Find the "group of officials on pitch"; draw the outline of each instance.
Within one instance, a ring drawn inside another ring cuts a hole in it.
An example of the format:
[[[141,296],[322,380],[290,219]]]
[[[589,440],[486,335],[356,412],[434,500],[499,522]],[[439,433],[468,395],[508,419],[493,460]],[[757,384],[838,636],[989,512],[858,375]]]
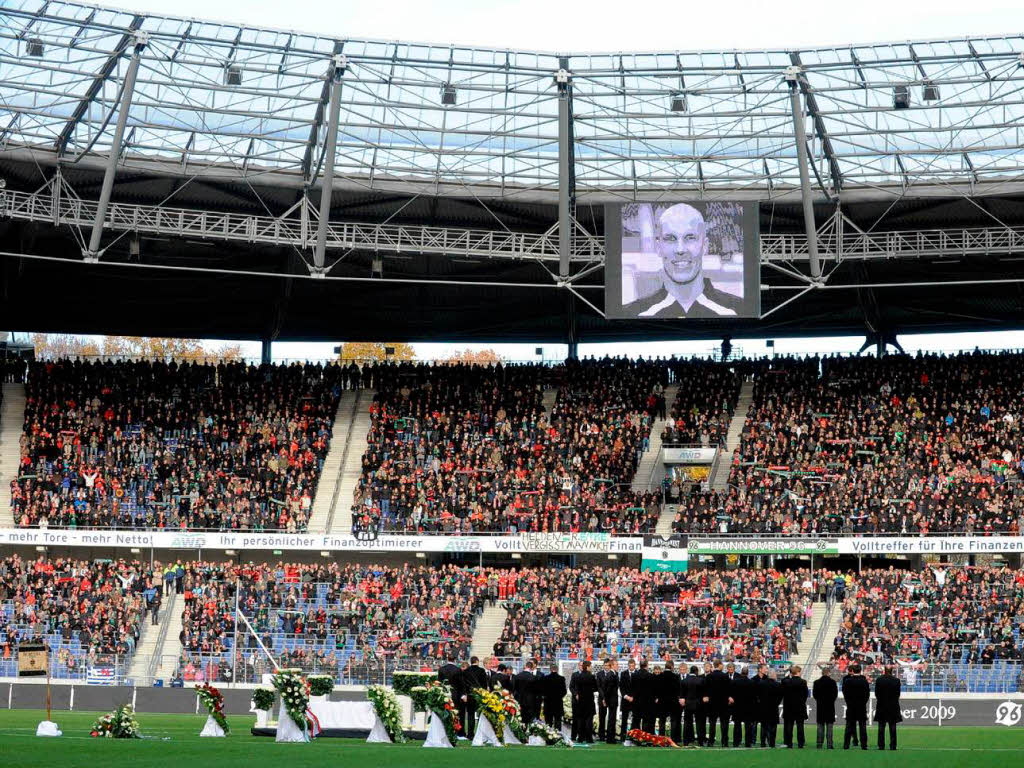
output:
[[[591,744],[595,739],[594,720],[597,715],[597,740],[613,744],[625,740],[630,729],[670,737],[675,743],[690,746],[775,747],[781,711],[784,747],[804,748],[809,698],[814,698],[818,748],[834,749],[833,732],[840,689],[845,703],[844,749],[854,746],[867,750],[867,725],[871,686],[857,664],[851,664],[840,685],[831,677],[829,667],[823,667],[821,675],[810,688],[796,665],[782,679],[764,663],[750,677],[750,669],[719,661],[691,666],[687,674],[678,674],[671,659],[651,670],[648,660],[629,660],[627,669],[619,671],[615,660],[607,659],[595,675],[589,661],[583,661],[567,683],[552,664],[549,675],[537,673],[531,661],[517,674],[500,664],[495,672],[482,669],[475,658],[461,670],[451,660],[440,669],[438,679],[451,684],[466,734],[472,737],[476,716],[469,689],[499,685],[510,691],[520,704],[524,723],[542,717],[549,726],[560,729],[564,716],[563,698],[568,690],[572,704],[572,741]],[[885,749],[887,729],[889,749],[897,749],[896,724],[903,720],[900,705],[901,684],[890,666],[875,681],[876,709],[874,719],[878,726],[878,749]]]

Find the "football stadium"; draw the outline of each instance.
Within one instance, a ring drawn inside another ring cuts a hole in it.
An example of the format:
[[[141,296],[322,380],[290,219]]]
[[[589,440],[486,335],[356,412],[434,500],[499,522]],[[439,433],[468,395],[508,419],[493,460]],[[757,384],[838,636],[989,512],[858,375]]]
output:
[[[1004,766],[1024,757],[1024,33],[817,46],[588,53],[384,40],[217,21],[48,0],[0,2],[0,609],[0,765],[50,765],[461,765],[470,753],[498,766],[907,764]]]

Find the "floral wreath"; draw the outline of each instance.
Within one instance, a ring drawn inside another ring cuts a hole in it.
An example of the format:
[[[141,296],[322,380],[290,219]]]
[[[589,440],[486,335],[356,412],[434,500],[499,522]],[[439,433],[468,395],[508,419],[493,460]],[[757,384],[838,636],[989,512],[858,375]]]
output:
[[[310,691],[309,684],[299,668],[281,668],[276,671],[273,678],[274,688],[280,693],[284,710],[297,726],[303,730],[304,735],[308,735],[311,729],[315,733],[317,726],[315,722],[310,723],[307,713]]]
[[[440,718],[443,724],[449,741],[453,747],[457,745],[457,737],[463,726],[455,715],[456,709],[453,701],[451,689],[447,684],[434,680],[428,680],[425,685],[414,686],[410,691],[414,709],[421,711],[428,711]]]
[[[310,695],[315,696],[321,696],[330,694],[333,690],[335,685],[335,678],[331,675],[311,675],[307,677],[310,688]]]
[[[428,672],[406,671],[396,671],[392,677],[392,685],[396,694],[410,696],[413,688],[426,686],[430,682],[435,680],[435,674]]]
[[[135,716],[133,708],[129,703],[95,720],[89,735],[95,737],[123,739],[137,739],[142,738],[140,728]]]
[[[218,725],[223,730],[225,735],[229,734],[230,730],[224,710],[224,700],[223,695],[218,689],[207,683],[196,686],[196,693],[199,699],[206,708],[210,716]]]
[[[396,695],[393,690],[384,686],[375,685],[368,687],[367,696],[393,743],[402,743],[406,741],[402,728],[402,720]]]
[[[518,702],[510,692],[503,688],[500,684],[496,684],[494,690],[500,698],[505,712],[506,723],[516,739],[525,744],[529,737],[528,729],[521,719],[521,710]]]
[[[477,706],[478,711],[484,716],[493,728],[499,743],[504,744],[504,728],[507,718],[507,712],[502,697],[495,691],[482,688],[473,688],[470,693]]]
[[[678,746],[671,738],[664,736],[659,736],[637,729],[633,729],[627,732],[628,738],[636,744],[641,746],[645,746],[665,748],[673,748]]]
[[[568,746],[562,734],[558,731],[539,720],[536,720],[528,726],[528,735],[542,738],[547,746]]]

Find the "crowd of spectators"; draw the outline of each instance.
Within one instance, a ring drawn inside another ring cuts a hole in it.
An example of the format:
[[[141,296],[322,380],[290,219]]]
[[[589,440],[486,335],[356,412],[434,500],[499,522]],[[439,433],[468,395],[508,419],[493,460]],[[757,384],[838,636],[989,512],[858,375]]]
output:
[[[759,663],[786,659],[794,651],[814,601],[832,575],[826,572],[760,570],[700,571],[676,573],[647,572],[629,568],[536,568],[517,571],[508,591],[508,620],[494,651],[497,656],[534,657],[546,662],[557,658],[594,659],[607,656],[662,659],[667,655],[687,660],[732,659]]]
[[[840,669],[855,661],[865,665],[893,663],[921,668],[934,663],[957,663],[990,664],[996,660],[1021,661],[1024,657],[1024,642],[1020,635],[1024,606],[1024,572],[1007,568],[938,566],[914,572],[891,568],[866,570],[858,575],[855,586],[843,604],[843,622],[836,639],[833,657]]]
[[[629,489],[640,457],[648,445],[652,421],[659,410],[665,411],[664,390],[672,371],[667,363],[604,359],[568,363],[553,367],[533,365],[396,365],[379,372],[363,472],[352,510],[355,527],[432,532],[509,531],[592,531],[639,532],[653,529],[660,513],[658,494],[636,494]],[[545,388],[558,388],[550,413],[543,406]]]
[[[12,484],[12,510],[15,521],[22,526],[189,528],[302,531],[306,527],[319,474],[327,451],[344,372],[341,367],[316,365],[258,366],[234,363],[216,365],[150,362],[87,362],[63,360],[32,363],[28,377],[20,475]]]
[[[702,360],[679,362],[675,367],[678,388],[661,437],[664,444],[699,445],[705,447],[717,447],[724,441],[738,400],[742,377],[736,365]]]
[[[11,659],[21,642],[43,640],[51,644],[58,666],[70,673],[103,657],[117,657],[123,664],[131,657],[138,641],[145,612],[152,602],[159,588],[159,572],[146,565],[132,561],[89,561],[41,556],[34,560],[24,559],[15,554],[0,560],[0,642],[3,659]]]
[[[827,358],[779,359],[755,372],[754,400],[731,471],[728,490],[723,493],[700,492],[683,499],[674,527],[679,531],[806,533],[901,533],[960,532],[970,534],[1019,533],[1024,510],[1022,492],[1021,418],[1024,414],[1024,355],[979,353],[957,355],[895,355],[882,358]]]
[[[467,656],[477,615],[482,609],[487,587],[487,575],[481,571],[450,566],[436,568],[404,566],[317,564],[237,565],[210,563],[185,564],[181,669],[186,680],[215,665],[222,680],[227,668],[241,660],[241,667],[260,668],[265,658],[248,626],[240,625],[241,647],[234,647],[236,590],[238,607],[267,646],[296,666],[344,675],[346,668],[359,664],[384,666],[432,664],[450,654]]]

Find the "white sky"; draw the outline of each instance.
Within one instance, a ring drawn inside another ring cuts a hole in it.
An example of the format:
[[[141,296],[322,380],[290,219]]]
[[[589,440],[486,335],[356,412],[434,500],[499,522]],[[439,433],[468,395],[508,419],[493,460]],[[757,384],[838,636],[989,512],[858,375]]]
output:
[[[384,0],[380,2],[305,0],[126,0],[101,4],[131,10],[309,32],[330,36],[460,44],[557,52],[735,49],[760,49],[985,35],[1017,34],[1024,31],[1024,3],[1001,0],[954,1],[950,0],[860,0],[856,2],[733,0],[729,2],[688,3],[660,0],[632,3],[601,0],[553,2],[549,0]]]
[[[706,3],[654,0],[639,3],[607,2],[552,2],[548,0],[385,0],[378,2],[303,0],[127,0],[103,4],[130,10],[309,32],[331,36],[459,44],[558,52],[747,49],[767,49],[989,35],[1016,35],[1024,32],[1024,2],[943,0],[917,1],[859,0],[855,3],[797,0],[779,3],[752,0]],[[904,349],[1024,348],[1024,332],[900,336]],[[670,355],[708,353],[715,345],[712,341],[581,345],[580,354]],[[856,352],[863,337],[776,340],[776,353]],[[482,345],[416,344],[419,358],[444,357],[454,349],[494,348],[509,359],[536,359],[534,344]],[[331,357],[334,343],[279,343],[274,346],[275,359]],[[763,341],[735,340],[734,349],[750,356],[767,353]],[[565,345],[544,345],[544,358],[564,358]],[[259,343],[246,343],[246,355],[259,357]]]

